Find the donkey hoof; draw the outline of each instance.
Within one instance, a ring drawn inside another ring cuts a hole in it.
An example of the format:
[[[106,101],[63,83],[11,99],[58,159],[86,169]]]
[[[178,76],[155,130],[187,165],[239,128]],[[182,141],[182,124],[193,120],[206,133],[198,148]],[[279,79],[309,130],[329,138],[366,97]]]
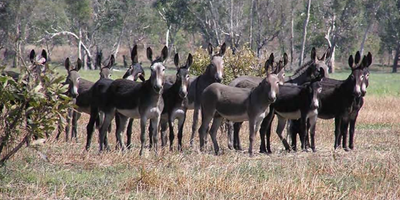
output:
[[[316,148],[312,148],[312,152],[314,153],[317,152]]]
[[[305,152],[309,152],[309,150],[308,149],[304,149],[301,151]]]
[[[228,144],[228,149],[230,150],[234,150],[233,146],[230,144]]]
[[[351,150],[347,147],[342,148],[347,152],[349,152]]]

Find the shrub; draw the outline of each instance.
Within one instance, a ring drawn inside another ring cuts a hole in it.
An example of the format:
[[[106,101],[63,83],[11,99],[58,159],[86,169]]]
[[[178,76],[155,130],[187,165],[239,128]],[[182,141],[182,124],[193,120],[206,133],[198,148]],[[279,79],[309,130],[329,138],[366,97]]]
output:
[[[224,56],[224,76],[223,83],[228,84],[234,79],[240,76],[245,75],[259,75],[263,73],[262,71],[263,67],[260,68],[259,60],[254,52],[249,48],[243,45],[242,49],[238,49],[234,56],[232,52],[229,47]],[[198,76],[202,74],[206,69],[206,68],[210,63],[210,57],[206,49],[198,48],[195,52],[193,56],[194,57],[192,66],[191,67],[191,74]],[[218,49],[213,51],[218,52]]]
[[[42,138],[55,130],[60,119],[64,119],[66,109],[71,105],[71,99],[65,95],[67,88],[61,83],[66,79],[50,69],[46,69],[46,74],[41,74],[38,81],[28,81],[29,73],[22,68],[19,78],[16,80],[9,76],[0,75],[0,103],[1,107],[0,122],[0,166],[15,153],[26,143],[29,145],[29,141],[33,136],[37,138]],[[3,66],[0,71],[4,70]],[[8,148],[7,152],[3,151]]]

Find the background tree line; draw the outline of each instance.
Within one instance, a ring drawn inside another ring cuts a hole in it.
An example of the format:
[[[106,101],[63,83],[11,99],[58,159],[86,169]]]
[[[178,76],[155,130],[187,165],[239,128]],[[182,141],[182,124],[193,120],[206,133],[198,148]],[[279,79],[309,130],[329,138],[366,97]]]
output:
[[[145,47],[166,44],[175,51],[184,52],[192,52],[200,46],[205,46],[208,42],[219,45],[226,41],[234,53],[245,47],[250,48],[260,59],[272,52],[279,55],[285,52],[289,54],[292,69],[298,67],[308,55],[313,46],[319,47],[325,50],[328,46],[332,46],[332,69],[340,67],[340,63],[345,63],[349,55],[358,50],[362,51],[367,50],[373,53],[375,63],[393,66],[392,71],[396,73],[400,51],[400,1],[392,0],[201,0],[38,0],[5,0],[0,3],[0,46],[2,62],[12,66],[19,66],[19,61],[25,57],[25,46],[32,45],[44,47],[49,53],[51,59],[53,50],[60,46],[72,46],[77,48],[77,57],[84,59],[86,68],[96,69],[95,55],[100,54],[103,49],[107,52],[107,57],[111,54],[118,56],[123,48],[130,49],[136,42]]]

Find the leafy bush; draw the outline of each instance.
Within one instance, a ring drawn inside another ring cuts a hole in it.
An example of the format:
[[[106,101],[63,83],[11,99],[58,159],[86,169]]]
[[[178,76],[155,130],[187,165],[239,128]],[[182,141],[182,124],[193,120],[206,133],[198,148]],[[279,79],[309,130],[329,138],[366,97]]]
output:
[[[71,105],[71,99],[65,95],[67,88],[61,83],[66,79],[53,71],[47,68],[45,74],[41,74],[38,80],[33,80],[29,81],[29,72],[22,68],[18,79],[16,80],[9,76],[0,75],[0,103],[1,107],[0,122],[0,157],[1,155],[0,166],[21,148],[26,142],[29,146],[30,139],[34,136],[36,138],[42,138],[55,130],[60,119],[64,119],[66,109]],[[4,70],[3,66],[0,71]]]
[[[242,49],[238,49],[234,56],[230,49],[227,50],[224,56],[224,76],[223,83],[228,84],[237,77],[244,75],[258,75],[262,74],[263,67],[260,67],[259,60],[254,52],[249,48],[243,45]],[[198,48],[195,52],[193,56],[194,57],[192,66],[191,67],[191,74],[198,76],[202,74],[206,69],[206,68],[210,63],[210,57],[206,49]],[[218,52],[218,50],[214,50],[214,52]]]

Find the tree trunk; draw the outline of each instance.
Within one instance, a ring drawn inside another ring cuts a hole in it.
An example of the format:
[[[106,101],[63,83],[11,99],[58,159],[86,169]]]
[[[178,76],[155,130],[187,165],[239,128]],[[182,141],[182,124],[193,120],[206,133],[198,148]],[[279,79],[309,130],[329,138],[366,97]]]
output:
[[[253,27],[254,23],[253,25],[254,15],[254,5],[255,1],[254,3],[255,0],[252,0],[251,3],[250,18],[250,27],[249,42],[250,49],[252,49],[253,45]]]
[[[294,12],[294,1],[292,2],[291,11],[291,27],[290,44],[290,51],[291,59],[290,57],[291,67],[290,65],[291,71],[293,66],[294,52],[294,16],[293,18]]]
[[[398,61],[399,61],[400,51],[400,44],[398,44],[396,50],[394,60],[392,71],[392,73],[397,73]]]
[[[373,23],[371,22],[372,23],[368,23],[366,30],[365,30],[363,38],[360,49],[360,54],[363,55],[364,48],[365,42],[367,38],[369,31]]]
[[[172,27],[168,26],[166,33],[166,42],[165,40],[166,44],[165,44],[168,48],[169,46],[169,40],[170,28]]]
[[[305,46],[307,35],[307,27],[309,22],[310,14],[311,0],[308,0],[307,9],[307,14],[306,18],[304,22],[303,31],[303,37],[301,53],[299,64],[300,67],[303,63],[304,56],[305,50]]]

